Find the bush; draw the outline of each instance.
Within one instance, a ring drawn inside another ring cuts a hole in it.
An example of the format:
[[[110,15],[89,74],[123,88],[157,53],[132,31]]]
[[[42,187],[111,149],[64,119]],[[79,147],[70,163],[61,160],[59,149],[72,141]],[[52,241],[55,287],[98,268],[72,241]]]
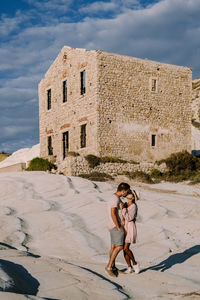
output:
[[[192,125],[197,128],[200,129],[200,123],[198,122],[194,119],[192,119]]]
[[[50,162],[46,159],[41,158],[37,157],[33,159],[32,159],[30,163],[28,169],[27,167],[26,171],[52,171],[50,170],[55,169],[57,168],[54,164]]]
[[[106,157],[102,157],[101,160],[102,163],[127,163],[127,161],[116,157],[114,157],[104,156]]]
[[[85,157],[85,158],[89,164],[89,167],[92,168],[93,168],[99,165],[101,161],[102,160],[98,157],[94,155],[90,154]]]
[[[169,170],[175,174],[180,173],[180,171],[185,170],[189,170],[194,171],[200,168],[200,159],[191,154],[186,151],[183,151],[181,152],[171,154],[171,155],[169,158],[165,159],[165,162]]]
[[[159,166],[163,163],[165,163],[165,159],[162,159],[157,161],[156,159],[155,164],[157,164]]]
[[[150,176],[154,178],[158,178],[162,177],[163,173],[157,169],[152,169],[150,173]]]
[[[131,164],[140,164],[140,163],[133,160],[127,161]]]
[[[200,172],[196,173],[191,179],[190,184],[191,185],[195,184],[200,183]]]
[[[104,182],[109,180],[113,180],[113,177],[111,175],[104,173],[97,172],[93,172],[89,174],[80,174],[79,177],[80,177],[94,181],[100,181]]]
[[[135,171],[133,172],[124,172],[124,174],[128,176],[131,179],[135,179],[145,183],[154,183],[149,174],[146,173],[142,171]]]

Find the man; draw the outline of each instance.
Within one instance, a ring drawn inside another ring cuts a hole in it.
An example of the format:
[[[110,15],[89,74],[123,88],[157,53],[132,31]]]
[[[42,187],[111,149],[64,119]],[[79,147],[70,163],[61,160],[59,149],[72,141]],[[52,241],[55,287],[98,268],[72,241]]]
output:
[[[108,203],[109,223],[109,228],[111,239],[110,259],[105,269],[108,275],[113,276],[111,277],[116,277],[114,272],[112,271],[115,267],[115,260],[119,252],[123,249],[124,239],[124,230],[122,226],[121,225],[121,220],[119,215],[120,207],[120,197],[126,197],[127,195],[130,191],[130,185],[122,182],[119,185],[116,192],[113,194]]]

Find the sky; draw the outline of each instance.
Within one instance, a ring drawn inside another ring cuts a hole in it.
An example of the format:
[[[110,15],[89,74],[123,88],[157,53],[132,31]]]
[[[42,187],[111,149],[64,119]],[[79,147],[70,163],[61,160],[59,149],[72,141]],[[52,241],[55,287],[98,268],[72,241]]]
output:
[[[0,0],[0,133],[0,150],[11,153],[21,148],[30,147],[39,142],[38,108],[38,84],[64,45],[76,48],[84,48],[88,50],[101,49],[107,51],[179,65],[187,66],[193,68],[193,78],[200,77],[200,0],[105,0],[99,1],[87,0]]]

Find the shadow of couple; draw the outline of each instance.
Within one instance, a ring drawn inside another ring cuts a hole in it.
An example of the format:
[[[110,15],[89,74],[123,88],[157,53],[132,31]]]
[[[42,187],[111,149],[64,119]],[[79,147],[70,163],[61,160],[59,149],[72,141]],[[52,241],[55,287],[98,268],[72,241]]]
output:
[[[146,271],[148,270],[152,270],[159,271],[163,272],[167,270],[173,266],[177,264],[181,264],[185,262],[186,260],[195,255],[200,253],[200,245],[196,245],[180,253],[173,254],[171,255],[166,259],[162,261],[156,265],[146,268],[141,271],[141,273]]]

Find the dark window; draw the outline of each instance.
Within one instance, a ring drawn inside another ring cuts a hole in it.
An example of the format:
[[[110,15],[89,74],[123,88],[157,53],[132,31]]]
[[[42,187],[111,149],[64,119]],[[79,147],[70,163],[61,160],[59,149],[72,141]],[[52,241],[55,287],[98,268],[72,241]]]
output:
[[[157,89],[157,80],[156,79],[152,79],[152,91],[155,91],[156,93]]]
[[[85,94],[86,92],[86,74],[85,70],[80,73],[81,83],[81,95]]]
[[[67,102],[67,80],[66,80],[64,81],[63,82],[63,103]]]
[[[51,89],[47,90],[47,109],[50,110],[51,108]]]
[[[48,136],[48,155],[53,155],[53,151],[52,142],[52,137],[50,136]]]
[[[86,124],[82,125],[81,126],[81,148],[87,147],[86,146]]]
[[[156,142],[156,135],[154,134],[152,134],[151,145],[154,146],[155,146]]]
[[[63,144],[63,159],[66,157],[69,150],[69,132],[67,131],[68,132],[64,132],[63,135],[63,140],[62,138]]]

